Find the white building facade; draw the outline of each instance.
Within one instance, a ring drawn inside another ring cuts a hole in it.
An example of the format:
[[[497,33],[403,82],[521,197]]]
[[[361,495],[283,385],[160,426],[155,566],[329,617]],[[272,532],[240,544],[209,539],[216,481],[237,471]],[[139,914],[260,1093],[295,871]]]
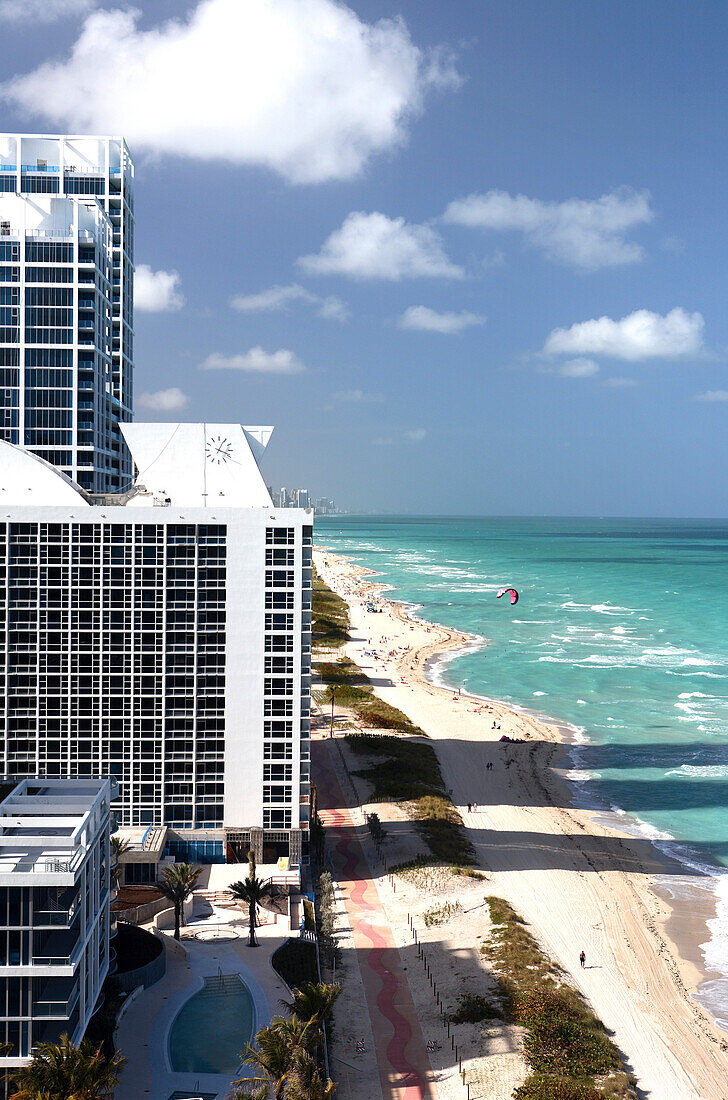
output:
[[[256,464],[271,429],[244,429],[237,425],[136,425],[123,426],[140,475],[123,505],[94,506],[71,482],[18,448],[0,447],[0,562],[6,629],[0,641],[0,768],[7,776],[111,776],[119,787],[114,806],[121,826],[168,825],[168,844],[174,855],[206,862],[242,858],[252,845],[261,861],[287,855],[297,863],[308,831],[312,566],[312,516],[299,509],[274,509]]]
[[[0,804],[0,1023],[0,1041],[12,1045],[8,1054],[0,1058],[0,1069],[19,1067],[29,1062],[32,1048],[39,1042],[56,1042],[64,1032],[78,1045],[97,1006],[110,963],[110,808],[112,789],[108,780],[61,781],[24,779]]]
[[[133,163],[123,139],[0,134],[0,438],[30,449],[63,470],[87,490],[100,493],[128,488],[132,465],[117,424],[131,419],[133,396]]]

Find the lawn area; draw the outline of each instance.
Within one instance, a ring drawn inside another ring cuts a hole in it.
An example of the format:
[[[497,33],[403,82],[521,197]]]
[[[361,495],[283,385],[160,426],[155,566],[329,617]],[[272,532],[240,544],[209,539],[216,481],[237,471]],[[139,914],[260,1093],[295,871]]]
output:
[[[316,959],[316,951],[315,944],[310,940],[298,940],[288,939],[272,956],[272,966],[290,989],[299,988],[306,983],[315,983],[319,981]]]

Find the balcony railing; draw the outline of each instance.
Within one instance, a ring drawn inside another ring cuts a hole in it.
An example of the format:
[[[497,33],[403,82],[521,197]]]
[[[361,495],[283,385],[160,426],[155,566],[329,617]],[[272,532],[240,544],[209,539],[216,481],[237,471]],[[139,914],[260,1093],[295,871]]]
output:
[[[34,926],[70,927],[79,912],[78,898],[68,908],[54,907],[50,906],[44,909],[34,910]]]
[[[80,982],[76,984],[66,1000],[38,1000],[34,1002],[32,1011],[34,1017],[44,1018],[53,1017],[65,1018],[69,1017],[80,995]]]

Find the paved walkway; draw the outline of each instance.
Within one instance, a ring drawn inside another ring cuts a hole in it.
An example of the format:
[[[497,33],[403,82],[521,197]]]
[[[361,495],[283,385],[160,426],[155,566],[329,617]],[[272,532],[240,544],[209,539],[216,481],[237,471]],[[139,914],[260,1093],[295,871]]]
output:
[[[370,1019],[384,1100],[437,1100],[438,1095],[426,1055],[424,1042],[408,985],[391,931],[354,824],[329,758],[332,746],[328,741],[316,740],[313,746],[320,816],[325,826],[334,868],[352,931]]]

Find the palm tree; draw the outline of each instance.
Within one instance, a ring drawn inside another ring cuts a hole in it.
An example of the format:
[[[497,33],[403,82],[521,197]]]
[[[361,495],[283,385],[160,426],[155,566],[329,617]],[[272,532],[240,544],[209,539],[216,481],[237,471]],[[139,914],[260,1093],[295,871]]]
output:
[[[175,929],[174,936],[176,940],[180,940],[180,928],[183,921],[183,905],[193,892],[196,883],[201,873],[201,868],[185,863],[176,863],[163,870],[157,885],[163,895],[173,902],[175,919]]]
[[[244,881],[239,881],[231,884],[230,891],[237,900],[248,905],[249,925],[249,936],[248,945],[252,947],[257,946],[255,931],[257,924],[257,909],[265,897],[269,896],[272,891],[272,884],[256,877],[256,863],[254,854],[252,850],[248,852],[249,864],[249,875]]]
[[[110,840],[111,858],[111,879],[113,888],[118,888],[122,872],[120,860],[120,856],[132,848],[131,842],[127,839],[116,836],[112,836]]]
[[[35,1047],[30,1064],[14,1072],[14,1084],[16,1091],[12,1093],[11,1100],[43,1100],[47,1097],[57,1100],[111,1100],[124,1060],[121,1054],[117,1053],[108,1061],[103,1057],[101,1044],[97,1048],[85,1040],[77,1049],[64,1033],[58,1043],[40,1043]]]
[[[310,1054],[321,1041],[321,1036],[312,1027],[311,1021],[304,1023],[294,1016],[289,1019],[282,1017],[274,1017],[269,1025],[259,1030],[255,1037],[255,1046],[247,1044],[244,1061],[264,1073],[266,1078],[273,1087],[276,1100],[281,1100],[285,1095],[285,1087],[292,1069],[296,1052],[300,1051]]]
[[[293,997],[291,1001],[284,1001],[280,1002],[291,1012],[295,1014],[299,1019],[314,1022],[319,1026],[331,1018],[334,1005],[341,992],[341,987],[338,983],[328,984],[323,982],[315,983],[309,982],[293,989]]]
[[[298,1049],[293,1054],[291,1067],[287,1078],[284,1096],[286,1100],[327,1100],[333,1095],[337,1086],[330,1079],[324,1081],[316,1060],[310,1053],[302,1049]]]
[[[267,1080],[259,1078],[253,1078],[251,1079],[241,1079],[234,1081],[232,1085],[233,1091],[230,1093],[229,1100],[269,1100],[270,1090]]]

